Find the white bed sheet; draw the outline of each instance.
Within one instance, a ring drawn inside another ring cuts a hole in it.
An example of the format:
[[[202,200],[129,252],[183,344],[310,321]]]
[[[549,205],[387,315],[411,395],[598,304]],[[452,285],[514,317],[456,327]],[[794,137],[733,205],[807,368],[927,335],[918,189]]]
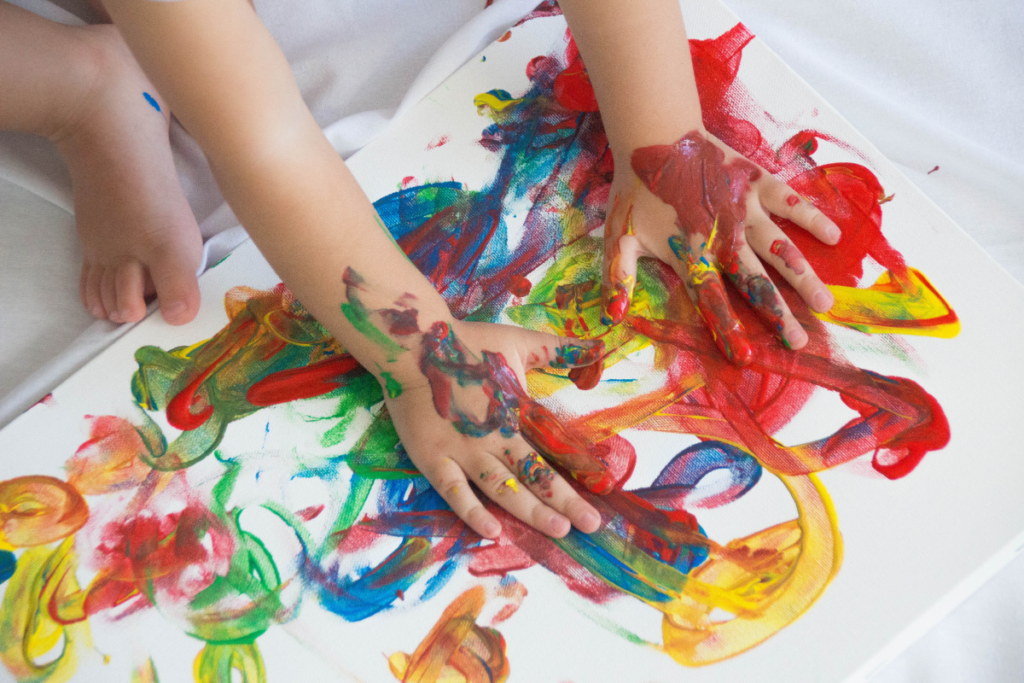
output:
[[[1024,40],[1024,4],[1017,0],[908,0],[899,4],[882,0],[725,0],[728,5],[789,64],[872,141],[1010,273],[1024,279],[1024,133],[1018,119],[1024,107]],[[339,0],[255,0],[258,11],[287,54],[309,106],[340,154],[351,154],[528,10],[538,0],[500,0],[483,12],[484,0],[390,0],[381,3]],[[75,239],[68,176],[54,150],[41,140],[2,132],[0,136],[0,426],[11,419],[125,331],[126,327],[91,321],[77,300],[77,272],[80,256]],[[1024,558],[1019,557],[872,680],[888,682],[1024,681]],[[176,127],[172,134],[176,164],[214,261],[245,237],[218,192],[196,146]],[[90,13],[76,0],[14,0],[18,4],[57,21],[72,23]]]

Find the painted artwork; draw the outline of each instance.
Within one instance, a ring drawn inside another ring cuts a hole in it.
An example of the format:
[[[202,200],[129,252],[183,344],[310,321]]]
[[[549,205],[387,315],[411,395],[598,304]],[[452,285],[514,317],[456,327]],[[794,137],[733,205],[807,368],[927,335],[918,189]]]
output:
[[[531,373],[514,409],[539,451],[573,477],[573,485],[603,516],[599,532],[550,539],[489,504],[504,526],[500,538],[485,541],[459,520],[409,461],[384,408],[382,388],[292,297],[250,243],[202,277],[203,308],[196,322],[178,329],[149,318],[0,434],[0,663],[0,679],[23,681],[401,681],[427,683],[519,681],[840,681],[868,670],[1023,531],[1024,465],[1012,455],[1022,373],[1011,340],[1023,332],[1024,293],[722,6],[684,2],[706,127],[829,215],[844,232],[839,246],[827,247],[782,220],[780,225],[836,296],[832,312],[817,316],[783,283],[782,294],[811,337],[805,350],[788,351],[738,297],[734,303],[753,342],[752,362],[741,368],[725,359],[674,273],[662,263],[642,262],[620,324],[608,325],[600,297],[605,212],[613,166],[592,89],[558,8],[546,2],[349,162],[387,228],[461,318],[505,323],[605,342],[605,370],[595,387],[557,366]],[[545,476],[542,460],[522,478]]]

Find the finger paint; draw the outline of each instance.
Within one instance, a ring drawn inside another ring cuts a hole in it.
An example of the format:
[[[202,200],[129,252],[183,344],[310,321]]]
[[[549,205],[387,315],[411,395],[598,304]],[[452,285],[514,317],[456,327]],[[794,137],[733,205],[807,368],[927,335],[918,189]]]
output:
[[[706,322],[717,345],[730,361],[741,366],[751,362],[753,349],[743,326],[730,307],[719,268],[728,273],[735,270],[746,218],[746,200],[751,184],[758,176],[758,168],[740,156],[727,162],[723,150],[708,140],[698,131],[693,131],[671,145],[658,145],[635,149],[630,160],[633,170],[648,189],[675,210],[681,235],[669,237],[669,245],[675,255],[686,262],[694,304]],[[695,259],[689,244],[701,237],[701,253]]]
[[[517,470],[520,480],[529,485],[538,488],[542,491],[547,491],[550,487],[555,477],[554,473],[541,456],[535,452],[530,451],[524,458],[519,461]]]
[[[785,239],[777,239],[770,245],[770,253],[780,258],[788,269],[792,270],[795,275],[802,275],[805,271],[804,267],[805,261],[802,254],[792,243]]]
[[[634,276],[624,273],[621,242],[624,237],[635,235],[632,219],[632,205],[630,205],[620,226],[616,227],[616,222],[620,198],[616,196],[611,213],[605,224],[604,246],[607,251],[606,258],[609,262],[607,272],[609,293],[605,297],[605,310],[600,322],[605,325],[614,325],[622,322],[629,310],[636,282]]]

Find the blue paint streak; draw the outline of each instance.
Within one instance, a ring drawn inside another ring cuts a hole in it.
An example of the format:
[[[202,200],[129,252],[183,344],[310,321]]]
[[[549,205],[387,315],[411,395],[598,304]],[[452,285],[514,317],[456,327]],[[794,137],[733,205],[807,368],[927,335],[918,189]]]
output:
[[[161,108],[158,103],[153,96],[146,92],[143,92],[144,97],[149,104],[158,112],[162,112]]]
[[[4,583],[13,576],[16,568],[16,556],[10,551],[2,550],[4,551],[0,551],[0,584]]]

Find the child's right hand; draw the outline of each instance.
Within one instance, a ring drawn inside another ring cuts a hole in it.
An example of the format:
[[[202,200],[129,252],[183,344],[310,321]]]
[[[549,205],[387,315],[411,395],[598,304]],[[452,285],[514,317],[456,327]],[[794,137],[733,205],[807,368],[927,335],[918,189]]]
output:
[[[771,264],[790,283],[813,310],[823,313],[833,306],[833,296],[785,234],[769,217],[769,213],[787,218],[828,244],[836,244],[840,237],[839,228],[821,212],[764,169],[747,160],[706,131],[696,130],[672,144],[650,146],[633,150],[630,167],[617,166],[606,220],[603,298],[606,324],[617,324],[625,318],[631,300],[638,256],[652,256],[670,265],[676,271],[722,352],[738,366],[750,363],[754,354],[745,330],[730,305],[724,287],[723,274],[776,333],[782,343],[792,349],[803,348],[809,337],[767,275],[762,262]]]
[[[524,390],[526,369],[545,367],[555,368],[600,367],[603,345],[503,325],[454,321],[433,323],[427,330],[402,339],[402,344],[418,355],[419,372],[406,375],[417,377],[398,386],[385,384],[387,407],[400,438],[411,460],[461,519],[484,538],[495,538],[501,531],[501,524],[481,503],[469,482],[514,516],[549,536],[561,537],[568,533],[571,524],[587,534],[597,530],[601,521],[598,512],[546,464],[544,456],[519,433],[531,429],[522,415],[532,402]],[[588,467],[587,454],[577,452],[578,464]]]

